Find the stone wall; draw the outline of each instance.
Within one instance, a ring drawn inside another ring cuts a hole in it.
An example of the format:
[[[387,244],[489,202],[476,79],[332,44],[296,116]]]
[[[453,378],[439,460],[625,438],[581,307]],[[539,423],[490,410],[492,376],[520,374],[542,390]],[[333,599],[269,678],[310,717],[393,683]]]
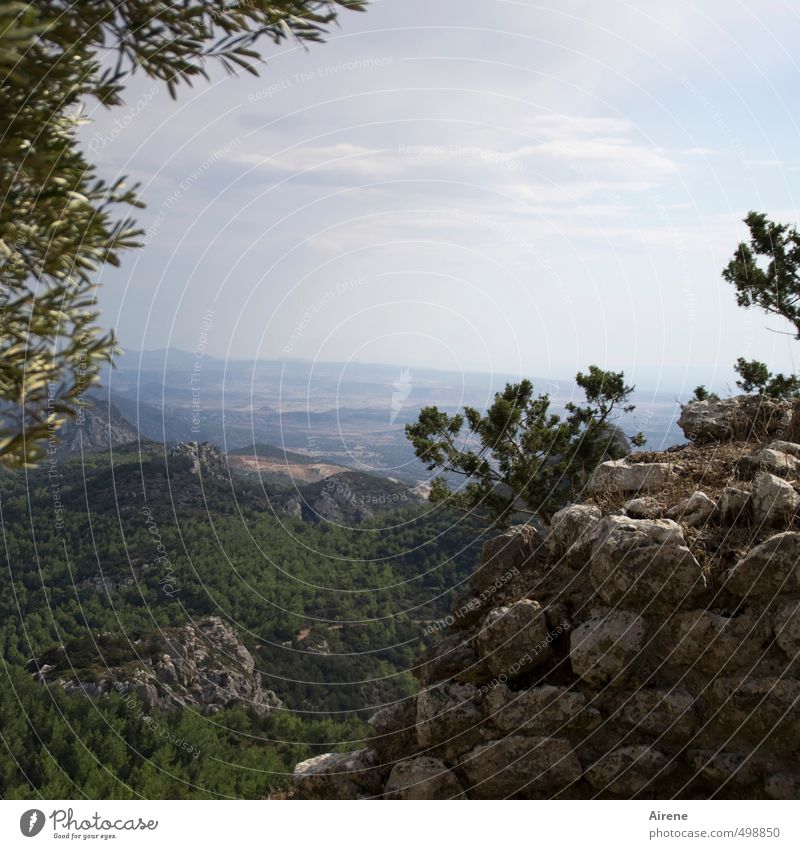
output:
[[[800,548],[799,505],[800,443],[778,442],[727,447],[691,445],[659,455],[636,455],[598,470],[585,501],[557,513],[545,537],[529,526],[514,527],[487,544],[467,595],[456,599],[441,634],[415,668],[421,689],[415,697],[383,708],[370,720],[371,738],[360,751],[323,755],[298,765],[295,774],[296,795],[302,798],[741,798],[798,798],[800,794]]]

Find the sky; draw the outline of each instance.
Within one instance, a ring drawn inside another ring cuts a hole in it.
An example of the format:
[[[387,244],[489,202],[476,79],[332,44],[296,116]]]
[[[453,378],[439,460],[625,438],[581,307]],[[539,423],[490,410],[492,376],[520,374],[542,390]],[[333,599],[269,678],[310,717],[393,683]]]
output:
[[[794,369],[800,348],[780,320],[740,306],[720,274],[746,230],[741,220],[751,208],[793,224],[800,178],[797,104],[800,9],[790,2],[564,2],[540,4],[523,0],[375,0],[366,13],[345,13],[324,45],[265,44],[260,78],[213,73],[209,83],[182,90],[176,103],[158,83],[133,75],[124,106],[109,111],[89,106],[93,122],[82,130],[89,154],[104,176],[137,180],[148,207],[137,216],[146,233],[144,250],[127,254],[121,269],[103,269],[99,297],[104,319],[128,350],[174,347],[237,359],[297,357],[332,362],[354,361],[565,378],[591,363],[623,371],[642,388],[687,393],[698,383],[729,392],[737,356],[756,357],[783,371]]]

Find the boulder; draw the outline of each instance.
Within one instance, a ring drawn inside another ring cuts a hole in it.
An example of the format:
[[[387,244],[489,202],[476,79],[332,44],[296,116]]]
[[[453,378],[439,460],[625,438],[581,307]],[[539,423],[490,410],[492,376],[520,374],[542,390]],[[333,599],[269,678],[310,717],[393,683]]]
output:
[[[488,719],[498,730],[509,733],[553,734],[557,736],[564,733],[566,728],[592,729],[600,724],[601,716],[598,710],[587,705],[585,696],[573,688],[549,685],[537,686],[527,690],[513,691],[504,685],[495,686],[485,700],[484,711]]]
[[[568,740],[555,737],[528,737],[513,735],[479,745],[460,759],[460,766],[469,783],[469,797],[475,799],[501,799],[515,796],[521,798],[548,797],[566,788],[580,779],[582,772],[580,761]]]
[[[800,660],[800,602],[794,599],[778,606],[775,613],[774,624],[775,638],[778,645],[792,661]]]
[[[797,592],[800,579],[798,572],[798,560],[800,560],[800,532],[783,532],[773,536],[749,551],[726,575],[725,588],[740,598],[761,598],[769,601],[781,592]]]
[[[728,783],[733,787],[741,787],[750,785],[761,778],[762,771],[757,761],[752,757],[752,753],[729,752],[716,750],[700,749],[690,749],[687,754],[686,761],[695,774],[707,780],[716,788]]]
[[[369,747],[377,752],[381,763],[392,763],[405,757],[417,748],[417,732],[416,728],[417,716],[416,697],[405,699],[384,707],[371,716],[368,722],[369,730]]]
[[[589,539],[591,530],[601,518],[601,512],[599,508],[589,505],[570,505],[557,512],[552,518],[546,542],[549,554],[554,559],[562,558],[570,548],[585,542]]]
[[[587,485],[587,492],[592,493],[623,493],[648,492],[661,490],[667,483],[671,474],[671,466],[667,463],[632,463],[627,457],[619,460],[611,460],[599,464],[594,471]]]
[[[617,748],[605,755],[585,771],[585,777],[593,787],[599,790],[630,797],[653,785],[673,768],[668,756],[648,745],[630,745]]]
[[[626,515],[635,519],[652,519],[659,518],[661,513],[661,509],[658,504],[657,500],[651,497],[642,497],[628,501],[623,508]]]
[[[549,659],[552,653],[551,645],[555,638],[549,631],[543,608],[538,602],[527,599],[523,599],[512,604],[495,608],[487,614],[475,639],[476,648],[492,673],[510,678],[527,672]]]
[[[692,527],[701,527],[707,524],[715,515],[717,511],[717,504],[703,492],[698,491],[665,513],[667,518],[676,520]]]
[[[464,789],[456,776],[440,759],[424,756],[399,761],[393,768],[385,785],[384,792],[386,798],[398,800],[442,800],[463,798]]]
[[[746,518],[749,516],[749,509],[750,493],[743,489],[732,486],[726,486],[720,495],[718,502],[718,508],[721,521],[726,525],[733,524]]]
[[[592,584],[599,595],[608,604],[642,608],[666,606],[671,609],[681,605],[705,589],[705,577],[699,564],[687,547],[680,525],[670,520],[636,520],[621,516],[608,516],[602,521],[593,550],[590,572]]]
[[[759,524],[770,526],[788,526],[800,508],[800,497],[791,484],[778,476],[764,472],[754,475],[751,498],[750,502],[754,521]]]
[[[697,714],[694,697],[684,687],[679,686],[670,689],[660,688],[638,688],[625,698],[616,715],[626,726],[659,738],[682,741],[690,738],[697,726]]]
[[[453,679],[464,680],[480,678],[479,667],[484,667],[470,641],[458,633],[451,633],[431,645],[423,652],[418,665],[413,671],[422,685],[426,686],[435,682]]]
[[[447,760],[451,760],[475,745],[482,738],[481,729],[482,714],[480,705],[481,693],[474,685],[450,682],[423,689],[417,697],[417,712],[416,721],[418,744],[424,749],[435,749]]]
[[[732,398],[689,402],[683,407],[677,423],[689,440],[697,444],[735,440],[746,441],[764,440],[773,435],[787,435],[791,416],[789,403],[758,395],[742,395]]]
[[[517,525],[500,535],[486,542],[483,547],[479,567],[471,577],[470,584],[473,593],[478,594],[492,590],[497,591],[513,577],[514,570],[521,571],[534,565],[545,553],[540,533],[531,525]]]
[[[739,464],[739,469],[744,472],[743,477],[751,476],[759,471],[763,471],[784,478],[796,478],[800,469],[800,459],[782,450],[772,447],[781,444],[789,445],[789,443],[776,443],[756,452],[749,456],[742,459]]]
[[[570,659],[574,672],[590,685],[599,687],[605,685],[626,673],[630,664],[642,649],[645,637],[645,623],[643,618],[635,613],[621,610],[610,610],[594,617],[573,630],[570,640]]]
[[[759,661],[771,637],[770,623],[766,616],[750,611],[742,612],[735,616],[726,616],[706,610],[694,610],[675,614],[665,625],[659,635],[664,642],[664,662],[714,674],[725,668],[728,672],[741,668],[748,669]]]
[[[800,796],[800,776],[782,772],[770,774],[766,777],[764,787],[767,798],[779,800],[791,800],[796,801]]]
[[[297,799],[330,799],[349,800],[369,798],[379,795],[382,788],[382,775],[378,765],[378,755],[371,749],[364,749],[351,752],[323,754],[297,764],[292,778]]]
[[[715,718],[715,731],[717,735],[728,733],[738,734],[754,748],[765,746],[770,743],[785,755],[787,741],[795,738],[800,731],[800,719],[797,714],[797,705],[800,700],[800,680],[770,675],[759,675],[756,669],[752,675],[717,676],[710,681],[703,695]]]

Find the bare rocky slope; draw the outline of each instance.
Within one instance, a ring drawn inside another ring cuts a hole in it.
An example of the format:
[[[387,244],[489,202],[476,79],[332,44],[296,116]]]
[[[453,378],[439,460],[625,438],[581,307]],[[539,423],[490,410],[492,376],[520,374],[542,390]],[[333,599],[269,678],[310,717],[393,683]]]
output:
[[[235,702],[261,713],[283,706],[273,691],[264,688],[252,657],[233,628],[218,617],[212,616],[183,626],[172,628],[135,640],[113,635],[102,635],[83,646],[73,645],[54,650],[30,664],[37,679],[51,686],[95,698],[113,692],[136,697],[147,710],[172,710],[190,706],[210,715]]]
[[[599,466],[583,501],[558,512],[545,536],[529,526],[516,526],[487,544],[466,596],[455,600],[439,641],[418,661],[419,692],[408,700],[388,705],[373,716],[367,749],[318,756],[295,767],[295,795],[300,798],[486,799],[505,798],[799,798],[800,786],[800,408],[746,397],[687,404],[680,423],[692,443],[659,453],[643,453]]]

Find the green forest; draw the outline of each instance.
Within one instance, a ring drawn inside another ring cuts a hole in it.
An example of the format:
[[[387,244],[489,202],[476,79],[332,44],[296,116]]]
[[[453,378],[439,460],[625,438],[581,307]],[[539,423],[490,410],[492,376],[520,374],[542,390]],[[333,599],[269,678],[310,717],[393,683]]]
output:
[[[412,692],[417,683],[409,669],[426,638],[426,624],[448,613],[451,598],[473,567],[481,534],[473,522],[440,508],[406,506],[351,528],[290,518],[273,507],[268,491],[251,478],[193,475],[188,460],[152,443],[71,459],[58,457],[34,470],[6,473],[0,483],[0,506],[6,562],[0,594],[4,672],[0,709],[3,740],[0,786],[3,797],[124,798],[260,797],[283,790],[295,762],[337,747],[359,747],[365,719],[377,706]],[[259,715],[236,703],[209,717],[190,709],[146,713],[112,692],[96,698],[69,694],[34,679],[36,666],[60,653],[82,681],[132,658],[132,641],[212,614],[232,625],[255,659],[265,687],[276,692],[287,708]],[[302,629],[307,644],[324,645],[324,650],[304,651],[296,639]]]

